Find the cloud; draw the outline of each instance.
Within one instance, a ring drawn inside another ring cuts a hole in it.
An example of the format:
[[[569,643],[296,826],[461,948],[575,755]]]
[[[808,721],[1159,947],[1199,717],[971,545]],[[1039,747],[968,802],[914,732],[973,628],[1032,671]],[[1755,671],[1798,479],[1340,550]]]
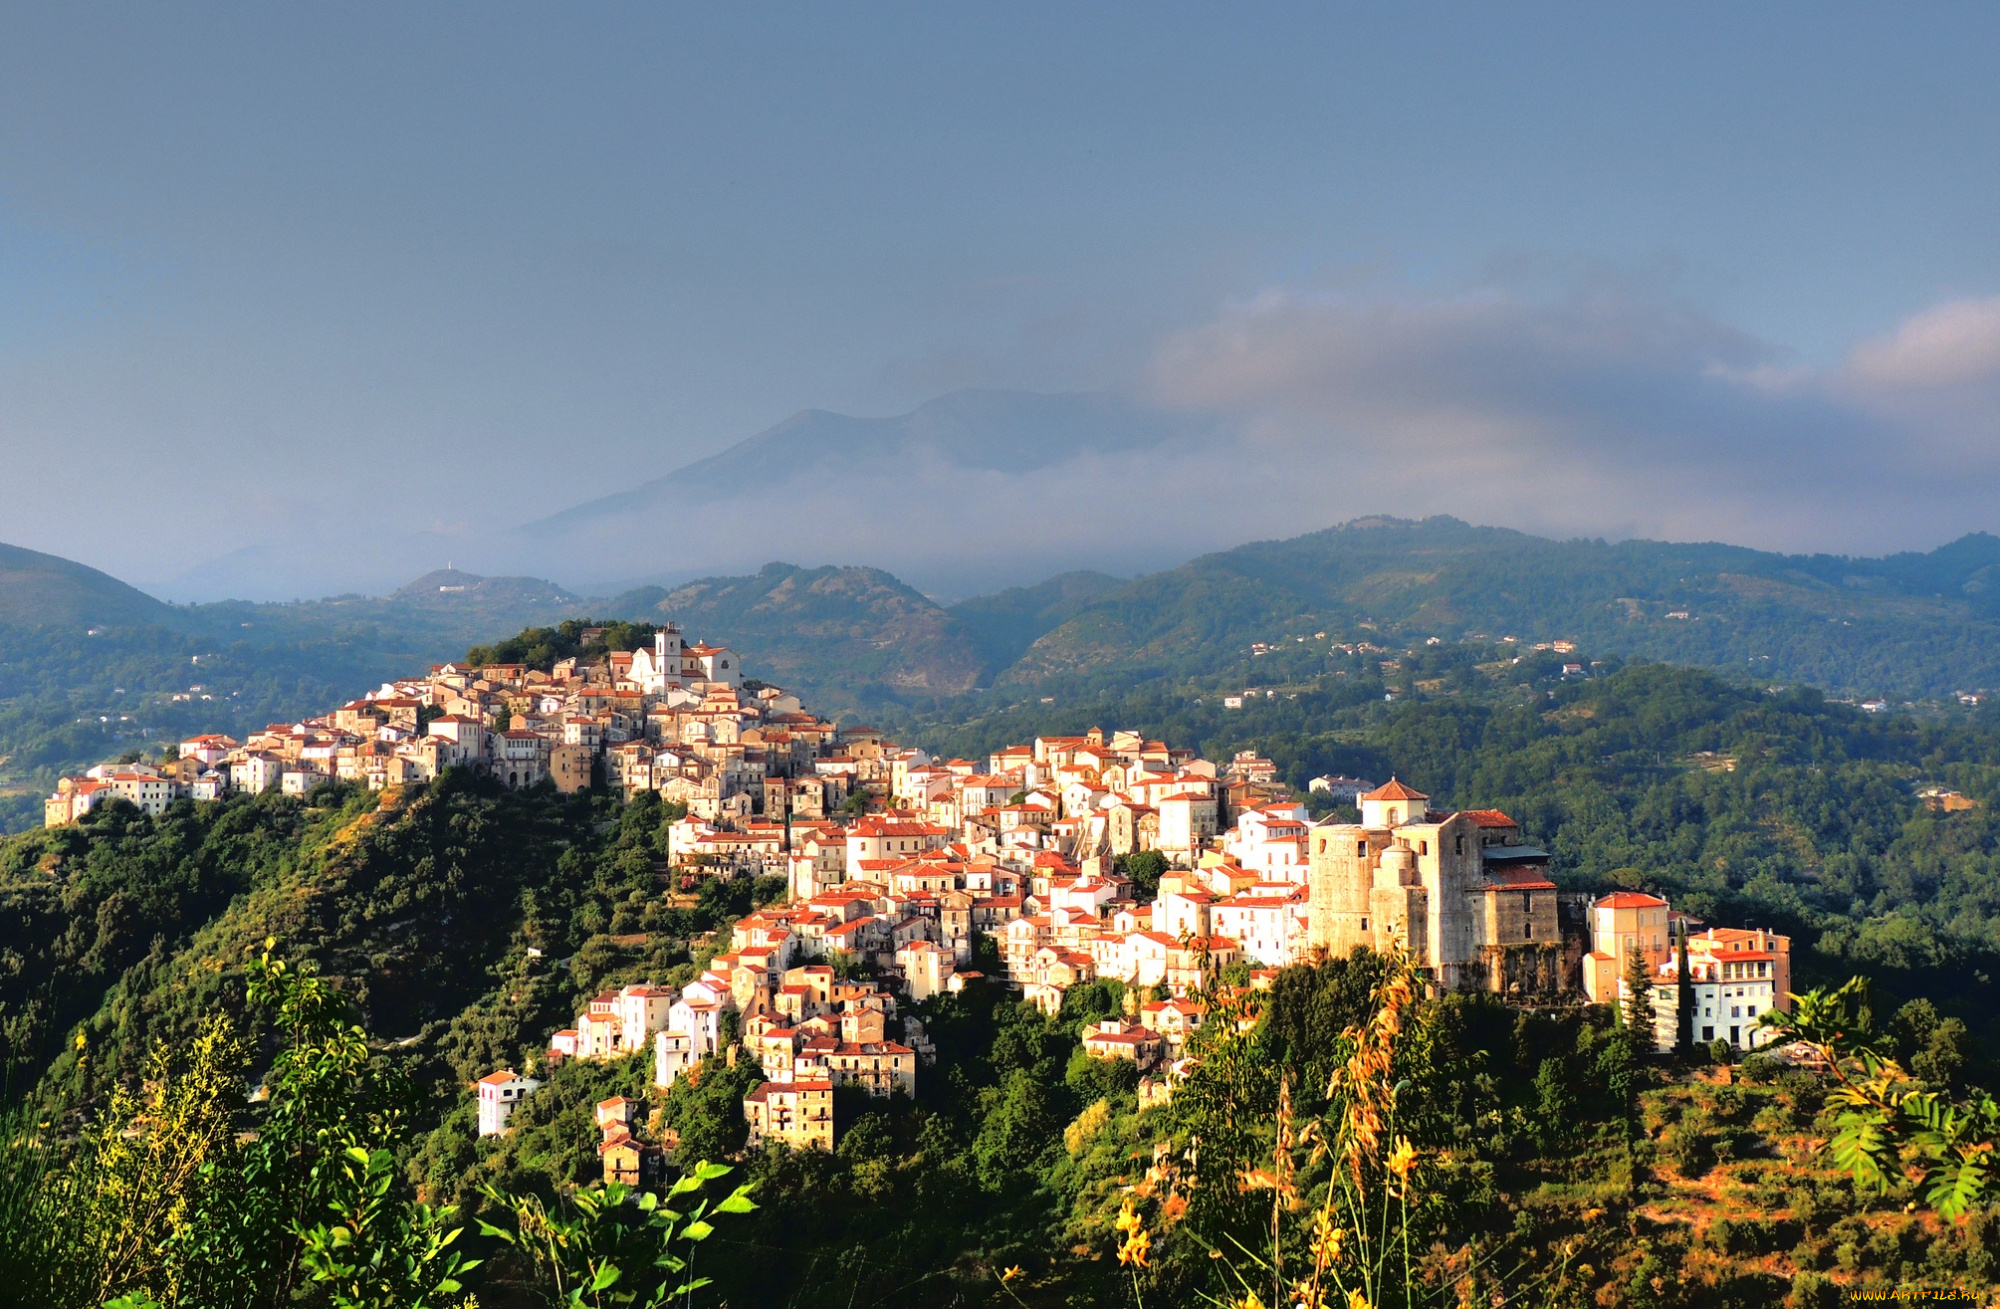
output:
[[[1935,388],[1958,387],[2000,379],[2000,298],[1950,301],[1906,319],[1894,332],[1859,343],[1848,356],[1847,370],[1859,383],[1889,388]]]
[[[1629,287],[1595,287],[1536,301],[1494,287],[1448,298],[1319,296],[1280,288],[1226,307],[1211,321],[1169,337],[1144,377],[1144,392],[1163,406],[1230,415],[1242,433],[1241,460],[1286,483],[1291,498],[1312,493],[1360,512],[1452,512],[1472,520],[1560,534],[1701,536],[1775,548],[1849,551],[1935,545],[1949,533],[1997,525],[1991,507],[2000,476],[1993,407],[1965,397],[2000,373],[2000,301],[1957,301],[1915,316],[1888,335],[1859,345],[1840,369],[1801,367],[1781,348],[1688,307]]]
[[[637,579],[753,569],[766,560],[880,565],[933,592],[961,595],[1087,566],[1121,574],[1170,566],[1207,550],[1301,533],[1370,514],[1442,514],[1549,535],[1719,540],[1774,549],[1860,553],[1935,546],[1969,530],[2000,528],[2000,443],[1989,353],[2000,302],[1961,301],[1936,307],[1859,346],[1839,365],[1819,369],[1715,317],[1633,287],[1598,284],[1538,299],[1491,287],[1453,296],[1314,294],[1282,288],[1224,306],[1207,321],[1166,335],[1129,389],[1141,412],[1095,397],[991,396],[1019,421],[979,425],[837,418],[826,431],[780,425],[800,447],[736,479],[666,479],[675,496],[551,534],[496,534],[490,522],[377,542],[381,558],[342,556],[344,567],[412,573],[453,558],[487,572],[520,571],[605,591]],[[228,561],[234,578],[255,565],[282,578],[306,563],[276,556]],[[906,439],[859,439],[860,429],[907,428]],[[1044,408],[1081,405],[1072,421],[1051,425]],[[744,447],[769,454],[770,433]]]

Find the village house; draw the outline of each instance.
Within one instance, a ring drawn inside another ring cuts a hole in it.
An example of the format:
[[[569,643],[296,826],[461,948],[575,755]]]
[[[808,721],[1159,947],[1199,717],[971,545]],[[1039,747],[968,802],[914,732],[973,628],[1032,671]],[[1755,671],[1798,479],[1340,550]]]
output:
[[[505,1132],[514,1109],[541,1084],[538,1080],[516,1074],[512,1069],[503,1069],[480,1078],[477,1084],[478,1118],[478,1133],[481,1137],[499,1135]]]
[[[764,1082],[743,1098],[744,1115],[749,1128],[748,1145],[753,1150],[773,1141],[795,1150],[819,1149],[829,1151],[835,1147],[831,1082],[819,1081]]]

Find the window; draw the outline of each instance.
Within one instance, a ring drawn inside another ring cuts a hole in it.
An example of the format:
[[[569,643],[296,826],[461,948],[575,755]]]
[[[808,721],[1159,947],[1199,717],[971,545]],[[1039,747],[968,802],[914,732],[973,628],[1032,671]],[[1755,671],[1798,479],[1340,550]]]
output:
[[[1732,1026],[1729,1030],[1729,1040],[1732,1045],[1740,1045],[1740,1027]]]
[[[1364,917],[1361,919],[1360,926],[1361,930],[1366,931],[1369,926],[1368,919]]]
[[[1702,1031],[1702,1038],[1703,1042],[1711,1042],[1715,1039],[1713,1026],[1703,1026]]]
[[[1741,1017],[1741,1006],[1731,1006],[1731,1017]]]
[[[1356,852],[1357,857],[1365,858],[1367,853],[1367,844],[1365,840],[1357,841]]]
[[[1462,856],[1464,853],[1464,838],[1462,833],[1455,837],[1455,854]]]
[[[1753,1018],[1757,1016],[1757,1006],[1751,1004],[1748,1008],[1748,1016]]]
[[[1522,901],[1522,908],[1524,915],[1532,915],[1532,894],[1523,892]]]

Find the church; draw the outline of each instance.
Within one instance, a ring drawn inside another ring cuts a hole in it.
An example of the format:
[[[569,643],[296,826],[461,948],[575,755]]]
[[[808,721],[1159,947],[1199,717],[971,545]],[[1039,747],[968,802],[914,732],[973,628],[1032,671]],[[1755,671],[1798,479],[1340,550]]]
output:
[[[1501,810],[1430,811],[1427,796],[1393,779],[1386,785],[1358,797],[1360,823],[1320,822],[1309,831],[1310,942],[1339,957],[1362,945],[1381,952],[1400,947],[1444,990],[1487,990],[1514,996],[1556,995],[1563,985],[1563,948],[1554,883],[1547,876],[1548,853],[1523,843],[1518,825]]]

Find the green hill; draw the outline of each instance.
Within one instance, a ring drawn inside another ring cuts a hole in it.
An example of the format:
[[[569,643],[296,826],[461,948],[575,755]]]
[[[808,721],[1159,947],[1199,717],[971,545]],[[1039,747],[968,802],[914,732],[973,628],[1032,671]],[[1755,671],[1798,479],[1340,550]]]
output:
[[[1125,583],[1107,575],[1087,570],[1061,574],[1034,586],[1014,587],[992,595],[975,597],[950,606],[950,613],[966,628],[982,660],[982,676],[987,679],[1015,663],[1035,641],[1064,622],[1093,601],[1118,590]]]
[[[1783,555],[1724,545],[1548,539],[1436,517],[1420,521],[1365,519],[1310,535],[1214,553],[1100,596],[1032,644],[1003,679],[1023,684],[1080,672],[1181,676],[1249,666],[1253,644],[1306,643],[1325,654],[1321,631],[1351,642],[1372,628],[1402,637],[1516,637],[1522,643],[1574,640],[1584,657],[1635,657],[1742,672],[1779,682],[1807,682],[1836,692],[1931,697],[2000,684],[2000,538],[1978,533],[1929,553],[1870,558]]]
[[[889,573],[860,567],[806,569],[774,562],[751,576],[704,578],[672,589],[646,588],[620,596],[605,607],[604,616],[653,622],[678,621],[688,638],[727,644],[743,654],[751,675],[813,694],[817,701],[836,708],[864,704],[887,695],[956,695],[974,687],[982,663],[974,639],[951,614]]]
[[[11,545],[0,544],[0,623],[41,629],[101,626],[158,626],[177,629],[198,625],[186,610],[176,609],[104,573],[73,561]]]

